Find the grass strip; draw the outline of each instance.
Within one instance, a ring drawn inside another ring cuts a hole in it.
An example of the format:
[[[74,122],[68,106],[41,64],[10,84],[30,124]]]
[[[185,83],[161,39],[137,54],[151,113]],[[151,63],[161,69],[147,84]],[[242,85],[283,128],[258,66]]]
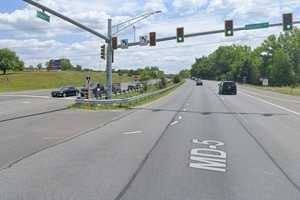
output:
[[[269,87],[271,86],[267,87],[259,86],[246,84],[244,85],[244,84],[240,86],[243,86],[253,88],[261,90],[274,92],[283,94],[296,96],[300,96],[300,87],[295,87],[297,88],[292,89],[289,87]]]

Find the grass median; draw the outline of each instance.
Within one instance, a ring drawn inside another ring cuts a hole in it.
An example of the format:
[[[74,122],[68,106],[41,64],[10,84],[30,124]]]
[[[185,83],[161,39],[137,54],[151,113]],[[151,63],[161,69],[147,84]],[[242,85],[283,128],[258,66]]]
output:
[[[71,106],[70,107],[70,108],[77,109],[83,109],[96,111],[101,110],[111,110],[128,109],[133,108],[137,106],[146,104],[154,101],[160,99],[160,98],[169,94],[175,90],[185,82],[183,81],[177,84],[174,84],[170,86],[164,91],[163,92],[156,95],[150,96],[148,96],[134,102],[133,102],[126,104],[115,104],[111,105],[95,104],[82,103],[80,104],[75,104]]]

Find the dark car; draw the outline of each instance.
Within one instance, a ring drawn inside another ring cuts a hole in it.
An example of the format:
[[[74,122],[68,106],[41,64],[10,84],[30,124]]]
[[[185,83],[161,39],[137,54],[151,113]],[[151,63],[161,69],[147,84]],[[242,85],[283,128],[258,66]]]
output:
[[[224,81],[220,83],[219,84],[219,94],[222,95],[227,94],[236,95],[237,93],[237,87],[235,82],[233,81]]]
[[[199,79],[196,81],[196,85],[199,86],[203,86],[203,84],[202,80]]]
[[[51,96],[54,97],[61,97],[76,96],[79,94],[79,90],[74,87],[64,87],[59,90],[57,91],[52,91]]]

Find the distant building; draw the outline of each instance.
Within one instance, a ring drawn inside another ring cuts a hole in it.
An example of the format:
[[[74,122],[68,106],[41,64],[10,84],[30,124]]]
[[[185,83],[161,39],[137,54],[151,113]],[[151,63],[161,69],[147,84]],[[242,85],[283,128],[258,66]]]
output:
[[[49,64],[47,68],[48,71],[62,71],[63,69],[61,65],[61,61],[60,59],[58,60],[50,60]]]

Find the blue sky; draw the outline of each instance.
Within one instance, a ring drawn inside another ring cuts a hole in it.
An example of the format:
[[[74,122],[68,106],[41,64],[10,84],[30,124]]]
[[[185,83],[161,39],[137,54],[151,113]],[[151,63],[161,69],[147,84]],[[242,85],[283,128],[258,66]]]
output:
[[[223,28],[225,19],[233,19],[236,26],[243,26],[250,23],[263,22],[280,22],[282,13],[293,12],[295,19],[300,20],[300,0],[287,0],[283,1],[275,0],[172,0],[91,0],[87,1],[79,0],[39,0],[39,2],[67,15],[102,33],[106,32],[106,24],[109,17],[116,23],[146,12],[157,10],[163,10],[162,14],[150,18],[136,25],[137,36],[147,34],[151,31],[156,31],[158,37],[175,35],[177,27],[185,27],[185,33],[199,32]],[[37,9],[26,4],[21,0],[1,0],[0,7],[0,48],[10,48],[17,52],[27,65],[35,65],[40,62],[44,63],[49,59],[66,57],[70,58],[73,64],[80,64],[86,67],[104,70],[105,62],[100,60],[100,47],[103,41],[51,15],[51,24],[34,17]],[[134,68],[154,65],[162,67],[165,71],[173,73],[185,68],[189,68],[196,58],[210,53],[221,45],[239,44],[257,47],[269,34],[278,34],[283,30],[279,27],[255,31],[240,32],[231,38],[225,38],[223,34],[186,39],[185,44],[178,44],[174,41],[158,43],[157,47],[134,47],[127,50],[117,50],[115,58],[114,68]],[[133,40],[133,29],[131,28],[119,35],[119,38]]]
[[[8,12],[12,12],[16,10],[17,9],[21,9],[25,7],[25,3],[22,1],[18,0],[2,0],[1,7],[0,6],[0,11],[1,13]],[[2,2],[4,1],[4,3]]]

